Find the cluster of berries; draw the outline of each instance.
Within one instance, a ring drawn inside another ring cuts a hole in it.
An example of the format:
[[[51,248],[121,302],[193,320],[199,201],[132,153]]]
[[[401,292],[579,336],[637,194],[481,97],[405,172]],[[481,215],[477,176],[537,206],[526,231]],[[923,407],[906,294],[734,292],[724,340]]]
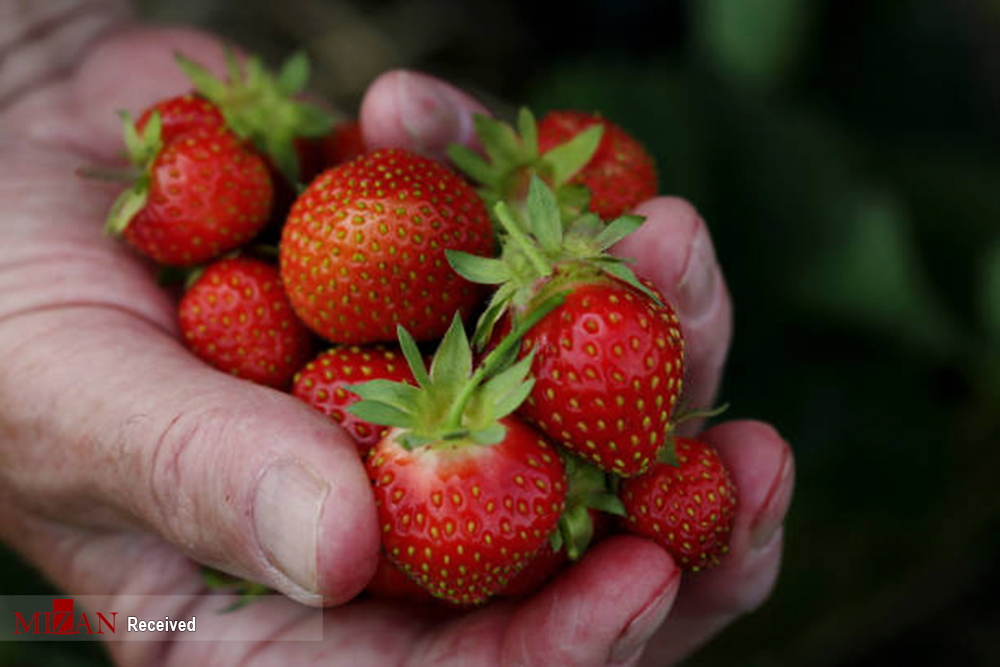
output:
[[[727,551],[737,492],[717,453],[703,442],[674,435],[685,367],[682,325],[667,299],[608,250],[643,222],[626,211],[657,193],[654,163],[640,143],[598,114],[552,111],[539,121],[525,109],[512,125],[482,116],[475,119],[482,154],[455,145],[449,165],[403,149],[366,150],[357,123],[334,124],[329,114],[298,99],[309,75],[305,58],[295,57],[274,76],[252,58],[243,66],[231,58],[228,80],[217,79],[195,63],[178,58],[194,85],[193,93],[159,102],[133,122],[125,116],[124,137],[136,180],[114,204],[107,227],[159,264],[190,271],[178,314],[185,343],[201,359],[227,373],[288,392],[325,413],[352,435],[369,471],[381,529],[383,558],[369,590],[376,594],[441,600],[460,606],[481,604],[493,596],[527,595],[617,527],[659,542],[687,571],[711,567]],[[269,237],[278,241],[276,265],[263,246]],[[333,346],[314,357],[319,338]],[[438,342],[432,357],[420,346]]]

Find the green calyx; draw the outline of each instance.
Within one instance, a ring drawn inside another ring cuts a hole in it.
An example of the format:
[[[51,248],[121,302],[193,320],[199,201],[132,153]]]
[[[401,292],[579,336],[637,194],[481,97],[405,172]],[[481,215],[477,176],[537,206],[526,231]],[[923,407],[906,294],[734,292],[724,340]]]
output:
[[[562,548],[566,549],[567,557],[574,561],[580,558],[588,547],[593,537],[594,529],[590,511],[592,509],[618,516],[625,516],[624,506],[613,490],[608,475],[599,469],[570,454],[566,454],[564,460],[568,482],[568,489],[565,507],[559,521],[558,528],[550,537],[550,543],[554,551],[558,552]]]
[[[319,107],[297,99],[305,88],[310,74],[309,60],[304,53],[298,53],[289,58],[276,75],[268,71],[257,57],[250,57],[242,68],[234,53],[227,49],[226,54],[229,81],[225,81],[214,76],[205,68],[179,54],[175,56],[180,67],[189,77],[198,93],[217,106],[221,111],[230,130],[240,137],[251,141],[260,152],[269,156],[291,184],[299,184],[299,166],[294,144],[295,138],[322,136],[331,130],[336,117]]]
[[[510,202],[517,208],[523,203],[531,179],[539,177],[555,190],[560,211],[568,219],[580,214],[588,208],[590,193],[586,187],[570,184],[570,180],[590,162],[599,145],[605,129],[600,125],[593,125],[562,144],[543,153],[539,152],[537,124],[534,116],[527,108],[521,108],[517,120],[517,129],[507,123],[482,115],[475,115],[474,120],[477,136],[486,154],[486,159],[467,147],[457,144],[450,146],[448,152],[450,158],[457,167],[480,185],[479,192],[490,210],[500,201]]]
[[[163,146],[162,139],[162,120],[158,112],[152,113],[140,134],[129,114],[124,111],[120,113],[123,125],[123,134],[127,157],[132,165],[130,169],[113,173],[109,171],[93,171],[94,177],[118,180],[131,181],[131,185],[113,203],[105,223],[105,233],[109,235],[120,236],[133,218],[145,205],[148,198],[150,183],[150,168]]]
[[[640,216],[625,215],[606,223],[593,213],[585,213],[565,223],[555,193],[539,177],[532,177],[526,198],[523,223],[518,221],[506,202],[498,202],[493,210],[501,228],[501,256],[496,258],[480,257],[457,251],[445,251],[453,270],[471,282],[498,286],[490,303],[479,320],[474,338],[477,347],[484,345],[491,335],[495,324],[506,311],[512,307],[519,312],[532,310],[534,302],[547,291],[539,286],[551,282],[559,288],[590,279],[603,273],[625,282],[659,303],[659,296],[639,281],[628,265],[628,260],[610,255],[607,250],[639,227],[645,219]]]
[[[537,314],[527,319],[500,342],[478,367],[474,367],[472,351],[460,317],[457,313],[436,352],[428,371],[413,337],[401,326],[397,329],[401,348],[418,386],[386,380],[376,380],[347,387],[363,399],[347,409],[356,416],[371,423],[404,429],[399,442],[408,449],[424,446],[453,446],[465,444],[491,445],[502,441],[507,433],[499,420],[514,412],[525,401],[535,382],[529,375],[533,354],[517,361],[521,338],[528,329],[563,302],[565,295],[555,294],[537,309]]]

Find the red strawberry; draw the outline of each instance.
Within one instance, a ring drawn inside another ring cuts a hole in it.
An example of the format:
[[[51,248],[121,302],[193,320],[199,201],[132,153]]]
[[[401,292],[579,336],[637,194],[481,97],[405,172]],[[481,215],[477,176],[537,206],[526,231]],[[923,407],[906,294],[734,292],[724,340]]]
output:
[[[322,139],[322,148],[325,165],[329,167],[336,166],[359,157],[367,152],[359,122],[355,120],[341,123],[335,126],[332,132]]]
[[[588,128],[597,125],[603,126],[604,132],[596,151],[590,161],[570,179],[569,183],[585,185],[591,193],[590,208],[603,219],[611,219],[626,213],[638,204],[657,195],[657,177],[653,158],[639,142],[623,130],[600,115],[573,111],[552,111],[538,122],[538,137],[539,151],[543,154],[565,143]]]
[[[561,571],[575,559],[570,558],[566,548],[554,550],[551,543],[547,543],[526,566],[509,580],[507,585],[500,594],[504,597],[517,598],[529,596],[537,592],[553,577]],[[592,509],[588,511],[590,520],[593,524],[593,536],[588,545],[592,546],[600,541],[607,534],[611,527],[611,522],[607,514]]]
[[[296,318],[282,289],[277,269],[260,261],[243,257],[220,260],[208,267],[181,299],[179,310],[180,326],[186,345],[200,358],[221,370],[274,388],[284,388],[311,353],[311,337],[308,331]]]
[[[500,259],[476,258],[460,253],[448,254],[457,271],[471,280],[502,284],[481,319],[476,337],[481,344],[489,340],[495,321],[508,311],[515,322],[531,313],[538,302],[553,294],[566,293],[565,302],[536,324],[524,337],[524,352],[533,351],[536,383],[528,400],[519,413],[554,440],[604,469],[626,477],[640,473],[653,463],[670,430],[670,417],[680,395],[683,375],[683,341],[679,322],[672,308],[652,289],[638,280],[624,264],[604,251],[640,225],[643,219],[626,215],[606,225],[590,213],[564,224],[554,193],[536,177],[530,184],[524,223],[516,221],[505,203],[497,204],[496,217],[507,233]]]
[[[394,565],[384,554],[380,554],[375,574],[364,590],[376,597],[389,599],[404,600],[411,603],[432,602],[437,602],[437,600]]]
[[[154,113],[159,114],[161,126],[161,140],[168,143],[180,135],[200,127],[213,128],[224,128],[226,124],[222,113],[216,105],[194,94],[186,94],[162,100],[146,109],[139,117],[135,124],[137,132],[141,135]]]
[[[368,463],[383,531],[383,543],[392,560],[434,595],[457,604],[478,604],[505,587],[509,576],[521,569],[546,542],[562,511],[565,488],[563,468],[558,455],[539,433],[515,417],[507,417],[500,422],[507,429],[503,440],[488,447],[473,444],[441,449],[425,447],[409,451],[397,442],[395,429],[377,445]]]
[[[727,553],[737,500],[737,491],[729,473],[722,462],[716,450],[701,441],[679,437],[674,441],[678,466],[660,462],[643,475],[622,481],[619,493],[627,514],[625,525],[630,532],[653,540],[667,550],[679,566],[687,570],[696,571],[717,565],[720,557]]]
[[[404,324],[418,341],[440,337],[456,309],[466,314],[476,305],[481,290],[452,272],[445,258],[445,248],[488,254],[493,250],[492,230],[482,202],[463,179],[438,162],[402,149],[380,150],[321,174],[298,198],[284,227],[281,245],[282,276],[297,314],[314,330],[332,342],[363,343],[394,340],[397,324]]]
[[[352,387],[364,399],[350,408],[358,417],[395,426],[377,445],[368,460],[385,552],[393,562],[434,596],[458,605],[480,604],[497,592],[542,548],[557,525],[566,497],[565,470],[558,454],[537,431],[510,414],[523,400],[531,386],[525,379],[530,362],[524,360],[506,368],[523,327],[509,337],[473,372],[472,355],[457,313],[427,372],[411,337],[401,329],[400,343],[420,388],[406,384],[375,381]]]
[[[538,125],[528,109],[522,109],[517,120],[517,128],[484,116],[475,116],[477,134],[485,153],[485,158],[461,145],[449,147],[449,155],[458,168],[483,187],[479,190],[490,206],[504,200],[516,210],[522,207],[531,178],[537,177],[554,190],[560,209],[569,217],[580,215],[589,209],[603,219],[617,217],[640,202],[656,194],[657,182],[653,160],[641,145],[617,126],[597,115],[574,112],[552,112]]]
[[[414,384],[412,373],[399,351],[379,345],[370,347],[346,346],[336,347],[322,353],[298,372],[294,379],[292,394],[326,414],[343,427],[355,439],[360,454],[365,458],[373,446],[389,431],[385,428],[362,420],[345,410],[360,398],[346,387],[351,384],[376,379],[383,379]]]
[[[652,464],[671,429],[669,420],[681,392],[683,371],[683,343],[677,318],[669,304],[652,301],[647,295],[616,279],[598,275],[580,283],[563,283],[571,291],[564,304],[537,324],[524,338],[524,350],[536,352],[532,369],[537,384],[519,413],[556,441],[604,469],[625,476],[637,475]]]
[[[221,128],[198,127],[163,144],[160,139],[159,123],[148,123],[141,138],[126,117],[125,124],[126,142],[133,161],[144,174],[115,203],[108,218],[107,229],[110,233],[120,234],[139,251],[161,263],[178,266],[189,266],[202,263],[244,244],[255,236],[266,222],[271,205],[273,190],[265,161],[258,155],[246,149],[234,135]]]

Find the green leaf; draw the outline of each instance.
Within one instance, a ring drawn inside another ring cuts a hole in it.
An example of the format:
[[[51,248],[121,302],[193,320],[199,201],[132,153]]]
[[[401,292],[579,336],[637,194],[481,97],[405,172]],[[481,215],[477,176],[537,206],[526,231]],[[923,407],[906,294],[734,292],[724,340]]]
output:
[[[663,305],[659,295],[645,285],[635,276],[634,272],[621,261],[602,261],[600,264],[602,270],[616,278],[628,284],[641,292],[658,304]]]
[[[347,408],[348,412],[362,420],[372,423],[386,426],[406,428],[411,427],[414,421],[414,416],[395,407],[376,401],[368,401],[364,400],[353,404]]]
[[[507,310],[516,289],[514,284],[502,284],[493,295],[488,306],[479,319],[473,338],[474,345],[479,350],[483,349],[491,338],[495,325]]]
[[[149,195],[148,186],[149,180],[148,176],[142,176],[134,186],[121,193],[112,205],[105,223],[104,232],[109,235],[120,237],[136,214],[145,206]]]
[[[534,385],[534,379],[527,379],[534,356],[533,351],[522,359],[494,377],[483,386],[480,399],[485,405],[490,406],[490,410],[494,417],[498,419],[507,416],[519,408],[527,398]],[[511,348],[516,357],[517,346]]]
[[[563,225],[555,195],[538,176],[532,176],[529,186],[527,202],[528,218],[528,225],[530,233],[534,235],[542,249],[549,253],[556,253],[561,249],[563,238]]]
[[[559,529],[562,534],[567,551],[567,557],[573,561],[577,560],[587,549],[593,536],[593,523],[586,506],[576,505],[564,511],[559,521]]]
[[[605,491],[589,493],[581,499],[581,503],[586,507],[598,510],[616,516],[625,516],[626,512],[622,502],[615,494]]]
[[[595,238],[598,234],[605,229],[605,225],[595,213],[586,213],[570,221],[566,234],[568,235],[577,236],[588,239]]]
[[[419,434],[412,431],[407,431],[400,434],[397,440],[405,449],[412,450],[427,445],[431,444],[440,440],[441,438]]]
[[[456,312],[450,326],[442,340],[435,354],[431,365],[430,374],[431,381],[434,386],[445,388],[454,388],[459,386],[470,378],[472,367],[472,354],[460,314]]]
[[[399,382],[382,379],[377,379],[362,383],[349,385],[343,388],[354,393],[363,399],[377,401],[411,414],[416,410],[419,393],[418,388],[404,382]]]
[[[420,387],[428,387],[431,382],[423,358],[415,341],[406,329],[401,325],[397,325],[397,335],[401,349],[407,362],[412,374]]]
[[[469,433],[469,437],[476,443],[480,445],[493,445],[502,442],[506,436],[506,426],[495,422],[486,428],[474,430]]]
[[[502,260],[473,255],[462,251],[446,250],[445,254],[450,265],[460,276],[474,283],[491,285],[504,283],[511,278],[508,268]]]
[[[197,92],[210,101],[217,104],[227,98],[228,88],[226,83],[212,75],[210,71],[201,65],[185,57],[179,53],[175,53],[175,60],[180,68],[191,81]]]
[[[524,161],[519,140],[512,127],[500,121],[481,114],[477,114],[473,117],[477,135],[485,151],[496,167],[514,165]]]
[[[541,156],[541,160],[551,169],[553,185],[558,188],[567,182],[591,160],[600,143],[604,129],[602,125],[596,123],[566,142],[548,151]]]
[[[467,147],[459,144],[453,144],[448,147],[447,152],[449,158],[456,168],[477,183],[499,187],[500,176],[501,172],[492,166],[478,154]]]
[[[623,215],[609,223],[597,236],[594,240],[596,244],[602,251],[608,249],[639,228],[645,220],[644,216],[630,215]]]
[[[562,532],[558,528],[550,535],[549,539],[550,545],[554,553],[558,553],[563,547],[564,543]]]
[[[679,467],[680,463],[677,457],[676,450],[676,444],[674,438],[669,435],[657,453],[657,462],[674,467]]]
[[[590,190],[585,186],[581,184],[566,184],[558,189],[558,199],[560,211],[564,220],[572,220],[585,213],[589,207],[591,196]]]
[[[518,129],[525,158],[531,161],[537,158],[539,150],[537,124],[534,116],[528,108],[523,107],[519,110],[517,122]]]
[[[304,90],[310,76],[310,65],[309,60],[305,53],[300,51],[292,55],[284,64],[278,76],[277,83],[278,89],[284,94],[290,96],[296,95]]]

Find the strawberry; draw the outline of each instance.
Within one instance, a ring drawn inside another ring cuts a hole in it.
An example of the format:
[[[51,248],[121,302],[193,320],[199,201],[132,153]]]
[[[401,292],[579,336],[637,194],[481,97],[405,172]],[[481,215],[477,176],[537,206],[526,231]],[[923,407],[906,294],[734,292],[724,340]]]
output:
[[[404,324],[418,341],[439,338],[448,326],[450,314],[457,310],[466,315],[477,303],[481,290],[454,273],[445,260],[445,248],[488,254],[493,251],[493,237],[487,214],[475,192],[456,174],[438,162],[404,150],[391,149],[372,152],[352,162],[327,170],[311,183],[294,204],[284,228],[280,247],[282,276],[297,313],[311,328],[332,342],[359,344],[394,340],[397,322]]]
[[[542,155],[567,142],[588,128],[599,124],[605,129],[596,151],[587,164],[569,180],[569,184],[579,184],[587,187],[591,194],[590,209],[603,219],[612,219],[625,213],[640,203],[655,196],[657,192],[657,176],[653,158],[640,143],[621,128],[600,115],[573,111],[551,111],[538,122],[538,148]]]
[[[308,331],[296,318],[281,287],[280,278],[276,268],[258,260],[242,257],[221,260],[211,265],[201,274],[182,298],[179,309],[180,326],[185,344],[199,357],[222,371],[271,387],[282,388],[287,386],[293,374],[308,358],[311,351],[311,337]]]
[[[336,166],[359,157],[367,152],[359,122],[354,120],[343,122],[334,126],[333,130],[321,140],[322,149],[324,161],[327,167]]]
[[[352,383],[376,379],[414,383],[411,371],[397,350],[379,345],[369,347],[347,346],[336,347],[322,353],[299,371],[295,376],[292,391],[293,395],[316,408],[336,421],[354,438],[360,454],[365,458],[373,446],[387,433],[387,429],[359,419],[345,409],[359,400],[358,396],[346,388]]]
[[[538,124],[528,109],[521,109],[517,121],[517,129],[505,123],[481,115],[474,118],[478,138],[485,152],[485,158],[460,144],[449,147],[449,156],[459,169],[480,185],[480,193],[491,208],[503,200],[516,210],[523,208],[531,178],[538,177],[554,191],[562,213],[567,222],[590,209],[602,219],[614,218],[656,193],[656,175],[652,159],[642,146],[617,126],[597,115],[574,112],[552,112]]]
[[[437,598],[433,597],[424,589],[412,580],[390,561],[384,554],[380,554],[375,574],[364,590],[377,598],[404,600],[410,603],[426,603],[437,602]]]
[[[215,128],[223,128],[226,124],[224,116],[217,106],[201,97],[190,93],[162,100],[147,109],[140,115],[135,124],[137,132],[141,135],[154,114],[159,114],[161,126],[161,141],[168,142],[180,135],[200,127]]]
[[[516,322],[552,293],[569,292],[563,303],[524,335],[524,351],[533,353],[534,387],[520,414],[557,442],[608,471],[624,476],[640,474],[655,461],[661,447],[669,441],[670,417],[681,393],[683,370],[683,338],[676,314],[659,293],[636,278],[623,262],[604,251],[639,226],[643,219],[625,215],[605,225],[593,214],[584,214],[564,227],[555,194],[536,177],[530,183],[525,222],[517,222],[511,209],[503,201],[496,206],[496,217],[507,233],[500,259],[478,258],[456,252],[449,253],[449,260],[459,273],[472,281],[501,284],[477,327],[476,341],[482,344],[490,339],[496,321],[506,313]]]
[[[671,428],[669,419],[681,391],[683,367],[681,335],[676,316],[669,305],[657,302],[616,278],[599,275],[577,282],[557,276],[553,280],[572,290],[565,303],[525,335],[523,349],[536,351],[532,370],[537,382],[520,414],[557,442],[605,469],[627,477],[645,470],[655,459]]]
[[[232,52],[227,51],[228,80],[217,78],[202,66],[182,56],[177,56],[177,63],[190,79],[198,95],[214,105],[224,117],[227,128],[242,139],[251,143],[260,153],[264,154],[285,178],[289,187],[311,176],[310,163],[319,161],[307,139],[325,136],[333,125],[333,116],[321,107],[300,100],[311,71],[307,57],[301,52],[290,57],[276,74],[269,72],[258,57],[249,57],[242,66]]]
[[[117,199],[110,212],[106,227],[109,233],[122,236],[139,251],[160,263],[178,266],[190,266],[204,262],[242,245],[254,237],[266,222],[272,201],[273,187],[263,158],[245,148],[235,136],[220,127],[198,127],[167,142],[162,142],[159,115],[153,114],[154,120],[146,124],[140,137],[128,117],[124,116],[125,139],[129,154],[139,174],[133,185]]]
[[[509,598],[520,598],[530,596],[539,590],[552,578],[561,571],[570,563],[580,559],[580,554],[572,558],[565,547],[557,550],[553,547],[550,540],[522,570],[509,579],[507,586],[500,592],[501,596]],[[593,536],[590,542],[590,546],[599,542],[610,530],[611,522],[605,513],[591,509],[587,511],[592,525]]]
[[[510,334],[473,372],[471,351],[457,313],[427,372],[412,337],[401,327],[400,344],[419,386],[377,380],[351,388],[364,399],[349,408],[360,418],[395,427],[376,446],[366,464],[373,486],[385,553],[400,569],[434,596],[457,605],[477,605],[504,588],[510,576],[516,573],[541,549],[555,529],[563,509],[566,492],[565,470],[559,455],[539,433],[511,413],[521,404],[532,385],[526,378],[531,358],[509,365],[524,327]]]
[[[730,475],[715,449],[699,440],[677,437],[674,444],[678,466],[660,462],[643,475],[622,481],[619,493],[626,511],[625,527],[632,533],[651,539],[668,551],[681,568],[692,571],[713,567],[727,551],[735,514],[737,491]]]

